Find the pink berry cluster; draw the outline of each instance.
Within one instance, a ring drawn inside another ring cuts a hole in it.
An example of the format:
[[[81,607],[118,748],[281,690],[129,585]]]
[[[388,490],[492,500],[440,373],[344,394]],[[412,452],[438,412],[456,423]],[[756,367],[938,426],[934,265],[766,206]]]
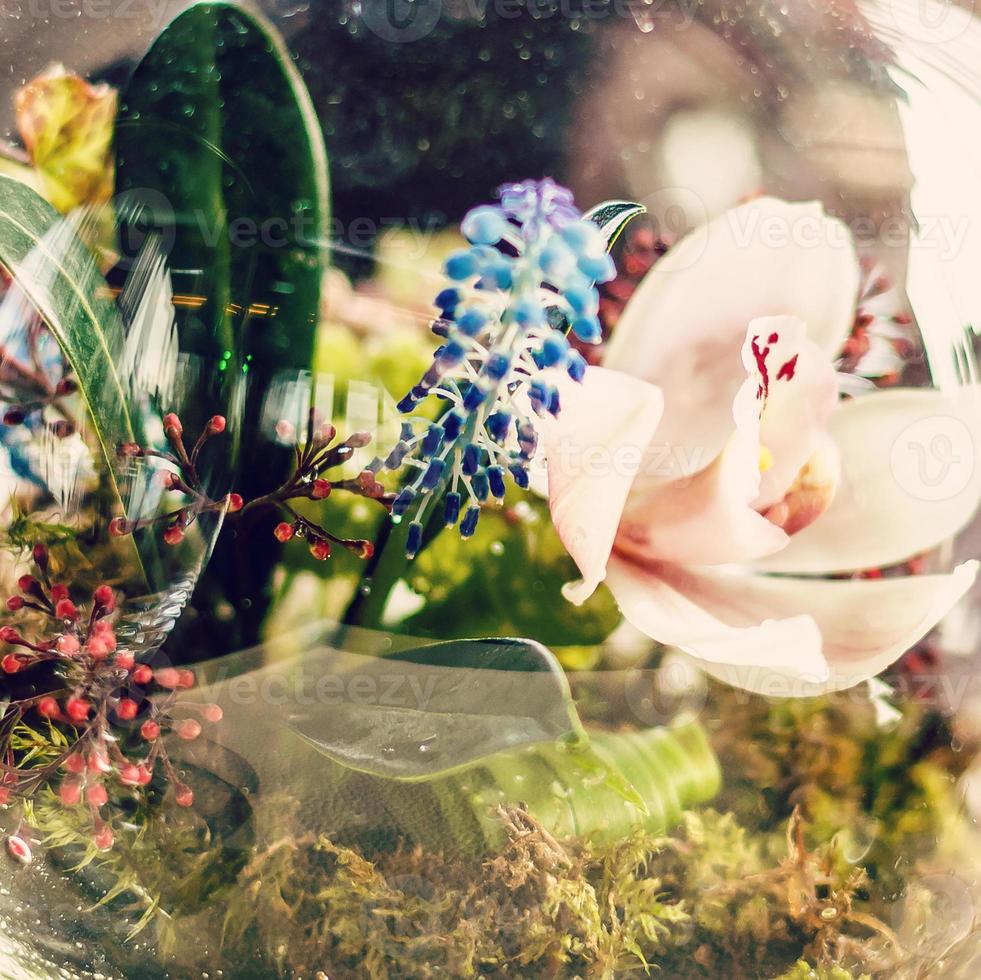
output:
[[[219,705],[181,703],[177,692],[194,686],[194,672],[169,666],[156,667],[137,661],[133,653],[120,645],[112,622],[117,604],[113,588],[103,584],[94,590],[88,603],[76,604],[67,585],[51,581],[48,551],[39,544],[32,551],[37,574],[21,576],[17,593],[6,600],[7,610],[30,618],[31,640],[15,625],[0,626],[0,641],[9,648],[0,661],[6,675],[28,672],[46,662],[53,662],[49,691],[35,694],[37,684],[27,684],[24,697],[13,697],[0,724],[0,728],[8,737],[7,747],[0,743],[0,805],[9,803],[13,795],[27,796],[46,784],[57,784],[57,793],[64,806],[86,806],[91,816],[92,838],[98,849],[110,849],[115,838],[105,811],[114,792],[132,792],[150,784],[158,767],[173,789],[173,799],[180,807],[193,804],[193,791],[180,778],[169,757],[162,735],[169,732],[184,740],[195,740],[202,732],[202,721],[219,722],[223,714]],[[9,735],[21,721],[36,727],[40,718],[56,727],[66,736],[67,746],[54,761],[39,765],[17,758],[9,744]]]
[[[306,540],[311,554],[320,561],[330,557],[332,545],[340,545],[363,559],[371,558],[374,548],[368,540],[339,537],[309,518],[297,512],[291,503],[300,500],[323,501],[336,489],[376,500],[389,510],[393,498],[378,481],[373,470],[365,469],[353,479],[328,480],[321,474],[348,461],[355,450],[366,446],[372,438],[368,433],[355,433],[343,441],[336,441],[336,428],[311,409],[304,441],[299,443],[295,426],[282,420],[276,427],[278,441],[294,443],[295,467],[289,478],[274,491],[246,502],[239,493],[230,493],[219,500],[213,500],[203,491],[197,472],[198,456],[208,439],[226,431],[226,419],[219,415],[212,416],[189,453],[185,447],[183,426],[177,414],[170,412],[163,417],[164,430],[170,449],[163,452],[129,443],[117,447],[121,458],[158,458],[170,465],[159,472],[164,489],[182,494],[184,501],[180,507],[150,519],[134,520],[117,517],[110,522],[109,532],[116,537],[153,525],[163,526],[162,538],[167,544],[176,545],[183,540],[186,530],[202,513],[223,511],[234,520],[242,522],[264,510],[278,510],[287,518],[274,526],[273,533],[277,540],[284,543],[295,538]]]

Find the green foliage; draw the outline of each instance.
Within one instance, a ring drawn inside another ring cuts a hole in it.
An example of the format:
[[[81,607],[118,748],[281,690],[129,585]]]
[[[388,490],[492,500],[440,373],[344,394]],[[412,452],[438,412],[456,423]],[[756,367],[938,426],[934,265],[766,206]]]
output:
[[[403,622],[401,628],[412,634],[438,636],[443,638],[503,634],[527,636],[550,646],[583,646],[602,642],[621,620],[612,595],[602,587],[581,607],[572,606],[561,594],[562,585],[580,576],[551,524],[545,503],[527,493],[518,505],[512,502],[499,511],[486,510],[472,539],[465,541],[456,534],[441,534],[418,557],[409,570],[407,582],[425,601],[426,606]]]

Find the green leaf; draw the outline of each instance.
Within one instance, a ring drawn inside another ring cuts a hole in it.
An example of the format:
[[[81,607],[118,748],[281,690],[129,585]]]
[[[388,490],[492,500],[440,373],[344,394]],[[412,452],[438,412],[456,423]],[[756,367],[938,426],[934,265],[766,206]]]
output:
[[[120,496],[116,475],[116,448],[120,442],[145,442],[139,417],[131,411],[124,385],[117,368],[124,346],[124,328],[105,281],[92,256],[73,229],[46,201],[24,184],[0,174],[0,260],[57,339],[77,381],[97,437],[116,496]]]
[[[166,27],[140,63],[122,95],[115,137],[117,191],[132,222],[128,230],[133,243],[152,228],[169,250],[174,292],[198,298],[177,311],[181,351],[193,355],[202,370],[194,423],[203,424],[215,403],[243,404],[241,420],[230,419],[229,436],[241,448],[236,489],[247,498],[272,490],[288,472],[292,455],[261,437],[263,401],[277,379],[296,380],[312,363],[329,216],[326,150],[309,95],[280,37],[262,15],[235,3],[205,2],[192,5]],[[236,630],[225,630],[230,645],[249,642],[264,605],[261,600],[279,551],[271,535],[258,532],[244,564],[231,544],[219,545],[212,565],[214,592],[249,610],[236,618]]]
[[[577,745],[586,739],[564,673],[552,653],[538,643],[520,639],[455,640],[378,657],[339,651],[305,663],[306,670],[316,670],[315,685],[329,684],[336,692],[329,706],[291,716],[290,727],[330,758],[352,769],[399,780],[428,779],[463,767],[497,752],[562,738]]]
[[[620,235],[630,221],[647,211],[644,205],[633,202],[618,200],[604,202],[597,205],[584,214],[584,218],[593,222],[598,225],[607,242],[607,249],[611,250]]]

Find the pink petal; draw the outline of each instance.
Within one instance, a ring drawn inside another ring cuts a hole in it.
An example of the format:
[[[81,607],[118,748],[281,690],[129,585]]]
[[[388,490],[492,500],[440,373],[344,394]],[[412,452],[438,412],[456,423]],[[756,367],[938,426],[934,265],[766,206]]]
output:
[[[837,494],[825,515],[792,537],[786,549],[762,562],[760,567],[768,571],[799,573],[830,573],[894,565],[931,549],[954,536],[971,520],[981,498],[981,389],[969,388],[952,392],[916,389],[894,389],[874,392],[840,404],[831,417],[829,431],[841,454],[842,475]]]
[[[968,590],[978,574],[978,561],[966,562],[947,575],[911,576],[873,580],[819,580],[746,575],[654,565],[643,568],[619,562],[611,565],[607,581],[627,619],[656,639],[677,646],[703,661],[706,671],[734,685],[772,697],[809,696],[853,686],[885,669],[933,628]]]
[[[582,603],[605,577],[607,563],[628,493],[664,410],[660,390],[646,383],[610,370],[590,367],[579,385],[558,372],[550,372],[549,381],[559,387],[561,408],[557,419],[543,418],[539,420],[539,451],[544,454],[547,464],[549,506],[554,527],[584,577],[582,582],[566,589],[568,599]]]
[[[682,239],[649,272],[628,305],[605,352],[604,365],[656,383],[664,390],[666,407],[657,443],[675,448],[672,477],[681,474],[682,454],[695,454],[705,461],[713,459],[725,445],[729,408],[744,378],[740,353],[748,323],[761,316],[792,315],[807,323],[808,335],[829,360],[837,354],[851,327],[859,281],[859,267],[850,233],[842,223],[826,216],[818,203],[792,204],[772,198],[760,198],[726,213]]]

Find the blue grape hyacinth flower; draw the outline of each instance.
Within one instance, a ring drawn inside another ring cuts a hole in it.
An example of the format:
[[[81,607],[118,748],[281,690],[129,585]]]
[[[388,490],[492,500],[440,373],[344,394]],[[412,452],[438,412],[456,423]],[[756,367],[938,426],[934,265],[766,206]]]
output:
[[[392,469],[408,467],[416,471],[393,502],[393,520],[411,519],[406,547],[410,558],[420,549],[427,510],[440,502],[443,521],[468,539],[475,532],[482,504],[503,501],[508,480],[523,489],[529,485],[529,466],[537,448],[536,428],[532,414],[557,416],[561,409],[558,389],[549,379],[549,371],[565,371],[575,382],[583,379],[587,363],[566,338],[569,331],[586,344],[601,341],[597,284],[612,279],[616,272],[602,231],[575,208],[571,192],[549,179],[507,184],[498,190],[499,203],[475,208],[464,217],[461,229],[471,246],[448,256],[444,268],[449,283],[433,301],[440,313],[431,329],[444,340],[425,374],[397,405],[406,417],[398,444],[377,466]],[[436,422],[416,418],[417,407],[429,397],[446,401],[447,409]]]

